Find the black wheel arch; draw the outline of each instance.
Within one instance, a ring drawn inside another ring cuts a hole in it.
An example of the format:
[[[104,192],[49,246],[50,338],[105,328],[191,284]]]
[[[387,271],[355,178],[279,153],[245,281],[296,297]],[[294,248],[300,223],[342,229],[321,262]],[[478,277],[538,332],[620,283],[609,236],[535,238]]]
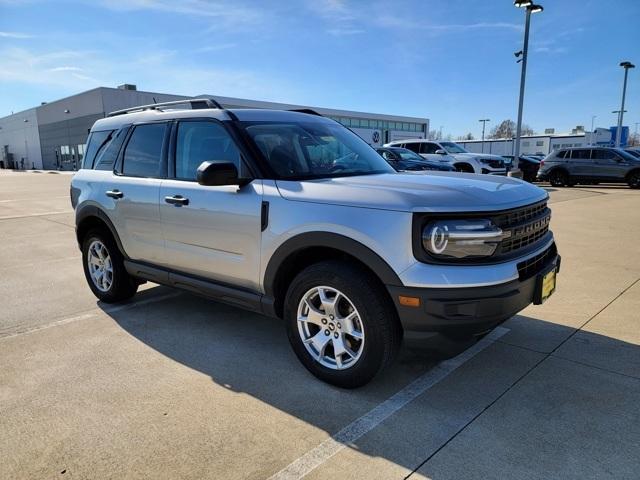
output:
[[[94,205],[86,205],[76,210],[76,236],[79,248],[82,248],[83,239],[90,230],[96,228],[106,228],[110,233],[122,255],[127,259],[128,258],[124,250],[120,239],[115,227],[105,212],[100,208]]]
[[[297,273],[307,266],[326,259],[342,258],[354,262],[374,275],[384,285],[402,285],[401,280],[393,269],[376,253],[368,247],[353,239],[339,234],[328,232],[306,232],[289,239],[279,246],[271,257],[265,271],[263,284],[266,297],[272,299],[273,314],[282,317],[284,298],[290,282]]]
[[[457,169],[455,170],[461,169],[458,171],[462,171],[464,173],[475,173],[475,170],[473,166],[469,163],[464,161],[460,161],[453,164],[453,167]]]

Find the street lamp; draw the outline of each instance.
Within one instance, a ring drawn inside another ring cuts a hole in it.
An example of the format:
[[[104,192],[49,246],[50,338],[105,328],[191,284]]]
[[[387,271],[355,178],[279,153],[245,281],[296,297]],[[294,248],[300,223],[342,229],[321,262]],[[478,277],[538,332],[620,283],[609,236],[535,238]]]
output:
[[[515,54],[517,58],[522,54],[521,63],[521,76],[516,134],[513,164],[513,170],[509,173],[519,175],[519,168],[520,140],[521,134],[523,105],[528,51],[530,19],[532,13],[538,13],[543,11],[543,7],[534,3],[530,0],[515,0],[513,5],[519,8],[525,8],[526,14],[525,19],[524,42],[523,49]]]
[[[482,122],[483,125],[482,130],[482,153],[484,153],[484,148],[485,132],[485,128],[486,122],[488,122],[491,120],[489,119],[480,119],[479,122]]]
[[[635,65],[628,61],[624,61],[619,64],[624,70],[624,78],[621,105],[616,133],[615,147],[620,148],[623,119],[625,99],[627,82],[628,73],[629,69],[635,68]]]

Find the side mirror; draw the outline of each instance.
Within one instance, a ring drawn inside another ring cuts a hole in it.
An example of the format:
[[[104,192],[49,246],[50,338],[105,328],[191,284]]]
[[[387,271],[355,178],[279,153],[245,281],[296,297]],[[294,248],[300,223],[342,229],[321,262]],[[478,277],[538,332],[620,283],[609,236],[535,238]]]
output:
[[[445,155],[447,154],[446,150],[442,149],[437,149],[434,154]]]
[[[243,179],[239,178],[237,168],[234,163],[226,161],[205,161],[198,166],[196,178],[199,185],[210,186],[237,185],[242,186],[248,183],[249,179]]]

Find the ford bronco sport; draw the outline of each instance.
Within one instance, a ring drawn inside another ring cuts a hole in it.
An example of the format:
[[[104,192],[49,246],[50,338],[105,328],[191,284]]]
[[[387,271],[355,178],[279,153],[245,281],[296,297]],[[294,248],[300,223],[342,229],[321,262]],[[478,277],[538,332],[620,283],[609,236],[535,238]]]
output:
[[[128,300],[145,281],[176,287],[254,311],[283,318],[291,346],[304,366],[321,380],[351,389],[366,383],[393,360],[403,338],[424,339],[434,335],[456,339],[482,335],[533,302],[541,303],[553,292],[560,261],[549,225],[550,215],[546,191],[516,179],[495,176],[439,172],[427,176],[398,173],[372,148],[341,124],[311,112],[240,109],[224,109],[211,99],[196,99],[184,104],[164,103],[115,112],[96,122],[91,130],[83,166],[72,179],[71,198],[76,214],[77,239],[82,251],[84,271],[91,291],[104,303]]]

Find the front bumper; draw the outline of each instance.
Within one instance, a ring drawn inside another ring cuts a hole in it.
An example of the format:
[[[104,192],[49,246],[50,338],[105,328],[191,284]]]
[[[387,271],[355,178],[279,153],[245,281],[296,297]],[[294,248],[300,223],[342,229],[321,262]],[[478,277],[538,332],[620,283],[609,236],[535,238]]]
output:
[[[546,257],[537,266],[524,268],[519,278],[502,284],[478,287],[456,288],[426,288],[386,286],[393,300],[405,333],[405,338],[415,338],[426,337],[436,332],[456,336],[456,335],[479,334],[490,330],[519,312],[535,300],[541,273],[555,269],[558,273],[560,266],[560,257],[554,249],[553,254]],[[420,298],[419,307],[407,306],[400,303],[399,296]]]

